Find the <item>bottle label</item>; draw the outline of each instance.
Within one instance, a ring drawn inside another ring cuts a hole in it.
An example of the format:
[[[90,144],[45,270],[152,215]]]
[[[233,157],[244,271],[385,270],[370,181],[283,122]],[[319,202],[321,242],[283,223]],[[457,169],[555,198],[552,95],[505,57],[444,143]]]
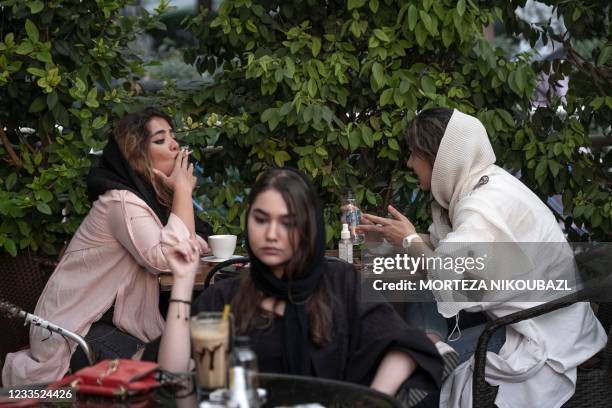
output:
[[[350,226],[355,226],[360,224],[361,212],[359,209],[354,209],[348,212],[347,211],[346,218],[347,224],[352,225]]]

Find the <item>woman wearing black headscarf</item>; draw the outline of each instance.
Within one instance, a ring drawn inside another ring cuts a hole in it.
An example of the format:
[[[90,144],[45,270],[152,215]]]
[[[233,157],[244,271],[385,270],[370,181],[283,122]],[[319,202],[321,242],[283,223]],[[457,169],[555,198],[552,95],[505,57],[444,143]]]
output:
[[[338,260],[324,258],[325,238],[322,209],[314,187],[303,173],[289,169],[274,169],[262,175],[253,188],[248,201],[247,246],[251,262],[250,272],[240,279],[220,281],[201,294],[193,305],[193,312],[222,310],[225,304],[231,304],[238,334],[248,335],[261,371],[305,375],[341,380],[363,384],[393,395],[402,387],[414,387],[435,391],[440,384],[441,360],[434,346],[422,332],[409,328],[387,303],[363,303],[360,297],[360,279],[353,266]],[[172,302],[170,306],[166,327],[161,342],[159,361],[163,368],[174,371],[186,371],[189,361],[189,325],[185,317],[186,307],[182,302]],[[189,303],[196,268],[187,245],[183,243],[166,253],[175,277],[172,298]]]
[[[197,228],[192,206],[192,191],[195,185],[193,166],[188,163],[188,151],[180,149],[175,139],[170,117],[160,111],[150,108],[127,115],[118,123],[103,152],[99,165],[91,169],[87,182],[89,196],[94,205],[75,234],[37,303],[35,314],[85,337],[99,358],[129,357],[147,342],[161,335],[164,322],[158,309],[159,287],[156,274],[170,271],[161,248],[173,245],[194,235]],[[35,326],[30,329],[30,349],[8,354],[3,370],[3,383],[7,386],[55,381],[61,378],[70,367],[76,369],[88,363],[82,351],[75,353],[76,345]],[[207,251],[208,247],[202,238],[198,238],[198,250]],[[197,232],[207,236],[205,228]]]

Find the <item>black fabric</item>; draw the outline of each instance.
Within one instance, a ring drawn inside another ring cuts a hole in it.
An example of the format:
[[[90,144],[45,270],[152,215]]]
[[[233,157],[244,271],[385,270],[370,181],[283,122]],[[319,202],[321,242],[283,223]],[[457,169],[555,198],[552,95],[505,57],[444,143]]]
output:
[[[269,267],[256,258],[248,244],[248,232],[246,236],[247,248],[251,261],[250,276],[256,287],[268,296],[284,300],[286,304],[283,322],[283,356],[286,372],[290,374],[305,375],[312,375],[312,366],[308,351],[312,346],[309,340],[309,321],[305,305],[306,302],[320,284],[321,278],[326,269],[325,254],[325,232],[322,207],[317,196],[313,194],[311,203],[315,206],[316,216],[316,232],[314,253],[305,267],[305,272],[288,282],[286,275],[281,279],[277,278]],[[308,191],[316,192],[315,188],[303,173],[286,167],[286,169],[298,175],[308,187]]]
[[[127,190],[132,192],[144,201],[155,213],[163,225],[166,225],[169,217],[169,210],[158,201],[156,193],[152,185],[145,180],[135,171],[124,157],[113,136],[110,136],[107,144],[104,149],[97,166],[92,167],[87,178],[87,186],[88,198],[92,203],[107,191],[112,189]],[[195,221],[196,233],[206,239],[212,232],[210,225],[202,221],[196,217]]]
[[[111,323],[102,319],[92,324],[85,338],[96,358],[98,362],[105,359],[115,359],[119,358],[130,359],[137,351],[145,346],[145,342],[127,333],[122,331]],[[70,368],[73,373],[90,365],[85,354],[81,348],[77,347],[70,360]]]
[[[341,261],[327,258],[322,280],[329,286],[334,302],[333,308],[334,318],[334,333],[332,341],[322,347],[313,346],[308,350],[300,353],[308,353],[313,367],[312,376],[352,382],[369,386],[385,353],[391,350],[400,350],[406,352],[416,361],[418,368],[402,386],[408,388],[414,387],[430,392],[437,392],[441,384],[442,361],[435,347],[423,332],[409,327],[383,298],[376,302],[363,302],[361,298],[361,280],[353,266]],[[205,290],[193,303],[192,313],[196,314],[201,311],[221,311],[224,305],[230,303],[239,290],[240,279],[227,279],[219,282]],[[267,355],[265,343],[269,344],[275,340],[266,342],[259,340],[264,336],[273,336],[275,331],[252,329],[247,334],[259,359],[264,360],[272,356]],[[288,374],[283,366],[277,372]]]

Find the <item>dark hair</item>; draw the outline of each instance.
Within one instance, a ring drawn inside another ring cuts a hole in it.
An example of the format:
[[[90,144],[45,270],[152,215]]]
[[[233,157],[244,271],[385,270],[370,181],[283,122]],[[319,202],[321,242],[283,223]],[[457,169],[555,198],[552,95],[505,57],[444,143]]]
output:
[[[149,155],[150,144],[148,143],[151,136],[147,127],[148,123],[154,118],[160,118],[164,119],[173,127],[172,119],[164,112],[156,108],[150,107],[125,115],[113,129],[113,135],[116,142],[125,158],[136,172],[140,174],[144,179],[152,185],[157,195],[157,200],[166,207],[170,208],[172,201],[172,190],[154,176]]]
[[[285,267],[285,275],[289,281],[308,273],[307,262],[317,256],[316,251],[317,235],[322,232],[317,231],[317,211],[321,211],[314,203],[318,202],[318,196],[313,186],[294,171],[285,169],[272,169],[262,175],[253,186],[248,198],[249,212],[258,196],[265,191],[274,190],[281,194],[293,219],[292,230],[296,234],[289,234],[290,244],[294,250],[294,254]],[[261,303],[266,296],[263,292],[256,288],[250,276],[246,274],[242,280],[238,294],[233,298],[237,329],[238,333],[246,333],[250,327],[269,328],[274,318],[274,314],[260,308]],[[322,345],[331,339],[332,326],[333,322],[332,313],[332,299],[325,276],[318,287],[306,302],[306,309],[309,317],[310,337],[315,344]],[[247,232],[249,218],[247,213]]]
[[[433,167],[440,143],[453,113],[453,109],[438,107],[424,110],[419,113],[412,121],[405,130],[403,134],[403,149],[411,151],[422,158],[428,161]]]

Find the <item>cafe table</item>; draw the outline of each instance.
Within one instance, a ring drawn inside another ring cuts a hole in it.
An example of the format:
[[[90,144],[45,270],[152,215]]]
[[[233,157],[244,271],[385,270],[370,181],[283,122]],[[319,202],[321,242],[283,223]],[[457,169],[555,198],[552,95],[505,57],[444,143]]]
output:
[[[203,289],[205,280],[208,273],[217,263],[201,261],[200,266],[195,279],[194,286],[194,290],[199,291]],[[173,281],[173,275],[170,273],[163,273],[158,276],[161,291],[169,291],[172,289]],[[221,270],[226,271],[231,273],[235,273],[247,271],[249,267],[243,267],[229,266]],[[357,270],[361,271],[362,267],[357,251],[355,255],[355,260],[354,264]],[[338,257],[338,250],[325,250],[325,256],[330,257]]]
[[[269,408],[282,406],[287,407],[306,404],[319,404],[328,408],[398,408],[402,407],[398,400],[368,387],[341,381],[302,376],[268,373],[260,373],[258,377],[259,387],[266,390],[266,401],[262,408]],[[76,401],[50,404],[54,406],[87,408],[100,407],[128,407],[132,408],[143,407],[177,407],[176,398],[184,394],[184,390],[170,388],[162,386],[147,393],[123,399],[112,398],[76,393]],[[36,406],[36,401],[31,400],[22,402],[2,400],[0,388],[0,407],[4,407],[3,403],[12,402],[11,406]],[[44,386],[34,384],[33,389],[42,389]]]

